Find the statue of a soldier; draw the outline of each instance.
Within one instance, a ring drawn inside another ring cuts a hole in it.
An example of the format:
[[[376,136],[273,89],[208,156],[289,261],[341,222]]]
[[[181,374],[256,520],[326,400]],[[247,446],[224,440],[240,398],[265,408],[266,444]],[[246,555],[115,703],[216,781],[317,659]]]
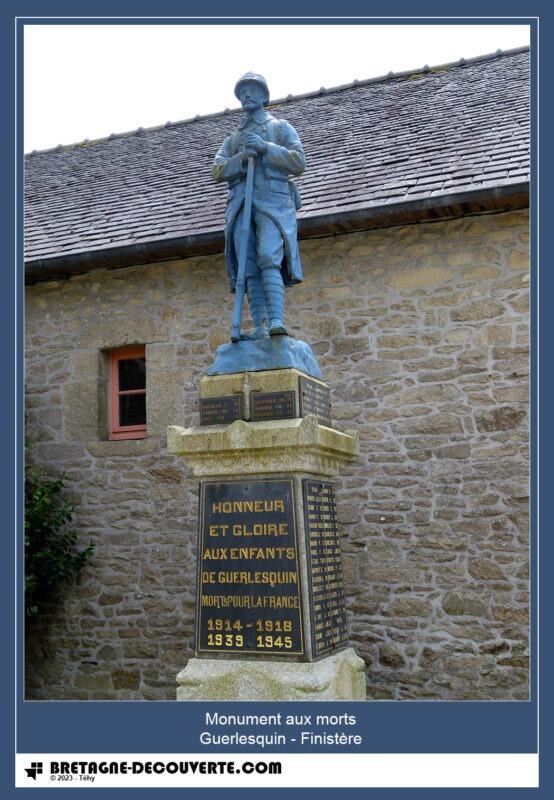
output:
[[[229,182],[229,194],[226,214],[225,253],[231,291],[235,292],[242,262],[244,273],[244,284],[255,329],[254,336],[240,336],[240,325],[233,326],[232,341],[244,338],[262,338],[266,336],[265,322],[270,336],[288,335],[284,323],[284,287],[303,281],[297,243],[296,209],[300,207],[299,193],[289,176],[298,176],[305,170],[305,158],[298,134],[288,122],[273,117],[265,108],[269,101],[269,91],[265,78],[249,71],[238,81],[234,91],[246,114],[237,131],[225,139],[215,158],[213,169],[214,180]]]

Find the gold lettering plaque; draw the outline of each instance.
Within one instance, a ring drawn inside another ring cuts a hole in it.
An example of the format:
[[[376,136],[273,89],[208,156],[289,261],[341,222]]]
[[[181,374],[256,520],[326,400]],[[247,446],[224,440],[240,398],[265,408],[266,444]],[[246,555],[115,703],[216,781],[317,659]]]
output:
[[[300,578],[293,480],[252,480],[244,481],[205,482],[201,490],[197,590],[196,645],[198,654],[219,653],[295,656],[304,654]]]

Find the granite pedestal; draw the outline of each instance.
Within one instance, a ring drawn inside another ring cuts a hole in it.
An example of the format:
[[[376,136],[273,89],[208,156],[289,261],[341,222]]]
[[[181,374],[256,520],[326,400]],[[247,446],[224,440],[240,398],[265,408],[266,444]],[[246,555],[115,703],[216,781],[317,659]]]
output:
[[[348,643],[334,488],[340,466],[358,456],[358,440],[354,431],[341,432],[331,427],[330,412],[325,400],[325,383],[291,368],[213,376],[202,379],[200,405],[204,400],[204,424],[189,428],[168,427],[168,451],[186,460],[200,484],[196,627],[196,655],[178,675],[177,700],[365,700],[364,664]],[[226,419],[222,424],[209,424],[215,419]]]

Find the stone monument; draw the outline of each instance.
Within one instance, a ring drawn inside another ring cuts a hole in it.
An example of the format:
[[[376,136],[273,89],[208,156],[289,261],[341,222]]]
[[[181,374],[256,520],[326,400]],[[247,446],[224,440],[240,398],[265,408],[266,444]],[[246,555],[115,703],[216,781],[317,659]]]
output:
[[[349,646],[334,484],[340,465],[357,457],[358,444],[355,432],[340,432],[332,426],[330,395],[309,344],[289,337],[285,325],[285,288],[303,280],[296,238],[296,212],[301,199],[291,177],[303,173],[305,161],[300,138],[291,125],[268,114],[269,89],[263,77],[249,72],[236,83],[235,92],[246,114],[237,131],[225,139],[214,160],[213,177],[229,184],[224,249],[230,286],[236,297],[229,343],[219,346],[214,361],[200,384],[200,425],[187,429],[171,425],[168,430],[168,451],[185,459],[200,482],[196,620],[196,655],[178,675],[177,700],[365,700],[365,665]],[[254,327],[252,333],[242,333],[242,306],[246,294]]]

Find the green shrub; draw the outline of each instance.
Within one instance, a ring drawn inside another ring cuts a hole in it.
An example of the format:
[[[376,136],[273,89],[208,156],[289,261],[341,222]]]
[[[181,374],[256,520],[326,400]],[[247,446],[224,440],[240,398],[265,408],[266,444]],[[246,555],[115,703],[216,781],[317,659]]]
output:
[[[62,497],[62,490],[67,484],[65,474],[55,477],[50,476],[42,469],[27,463],[25,469],[25,599],[26,614],[36,616],[44,603],[58,587],[76,575],[90,559],[94,550],[92,542],[83,550],[77,551],[75,547],[77,538],[76,533],[69,528],[73,517],[74,506]]]

